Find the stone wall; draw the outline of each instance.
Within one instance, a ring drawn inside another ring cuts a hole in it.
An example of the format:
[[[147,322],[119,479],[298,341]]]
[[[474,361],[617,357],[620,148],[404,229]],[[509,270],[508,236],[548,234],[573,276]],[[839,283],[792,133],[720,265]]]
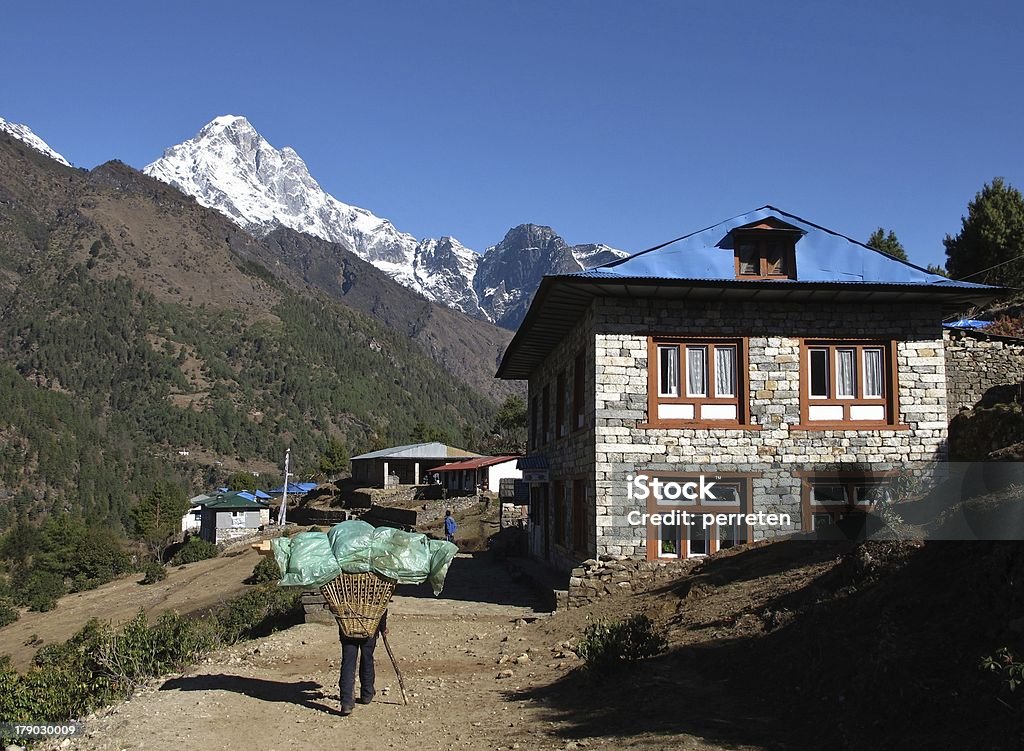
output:
[[[594,421],[595,363],[593,312],[592,307],[552,351],[541,367],[532,373],[529,383],[528,415],[532,416],[532,399],[537,398],[537,418],[541,421],[541,397],[544,386],[549,386],[552,424],[556,414],[556,390],[558,374],[564,372],[566,387],[566,429],[561,439],[553,429],[549,440],[532,442],[527,453],[543,455],[547,460],[551,480],[562,480],[562,498],[554,497],[554,482],[548,485],[551,495],[546,518],[542,518],[541,509],[530,505],[528,530],[530,554],[551,562],[558,569],[567,571],[582,557],[596,555],[594,473]],[[584,353],[585,382],[584,427],[574,430],[572,424],[572,392],[575,362],[580,352]],[[564,540],[556,539],[555,516],[558,503],[564,508],[566,537],[571,541],[571,531],[576,524],[582,524],[587,531],[587,550],[580,556],[574,554]],[[572,481],[581,478],[586,482],[585,519],[572,519]]]
[[[988,390],[999,386],[1020,385],[1024,379],[1024,340],[991,336],[976,332],[945,330],[945,353],[948,400],[947,405],[949,419],[955,417],[961,410],[972,408],[981,401]]]
[[[701,563],[701,559],[693,559],[666,561],[652,561],[632,559],[621,556],[602,556],[602,559],[588,559],[572,570],[569,582],[568,606],[572,608],[584,606],[612,594],[631,593],[649,590],[669,582],[690,571]]]
[[[646,558],[647,528],[628,524],[627,513],[640,503],[626,496],[627,475],[667,472],[748,472],[754,509],[789,513],[794,523],[790,528],[753,529],[754,540],[801,530],[801,479],[793,470],[887,469],[903,462],[920,462],[944,457],[947,431],[944,354],[941,329],[934,306],[824,306],[780,303],[719,303],[660,300],[625,300],[611,298],[597,301],[592,309],[596,348],[594,454],[597,555]],[[647,428],[648,334],[705,337],[748,337],[750,428]],[[845,339],[894,339],[898,377],[899,427],[891,429],[800,430],[800,338]]]

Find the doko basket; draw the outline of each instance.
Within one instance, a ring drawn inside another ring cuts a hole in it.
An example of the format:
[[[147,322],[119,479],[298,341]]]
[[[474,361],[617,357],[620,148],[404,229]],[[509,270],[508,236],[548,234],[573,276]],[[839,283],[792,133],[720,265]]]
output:
[[[344,636],[353,639],[369,638],[376,633],[380,621],[394,592],[396,582],[372,572],[365,573],[343,573],[321,587],[321,591]]]

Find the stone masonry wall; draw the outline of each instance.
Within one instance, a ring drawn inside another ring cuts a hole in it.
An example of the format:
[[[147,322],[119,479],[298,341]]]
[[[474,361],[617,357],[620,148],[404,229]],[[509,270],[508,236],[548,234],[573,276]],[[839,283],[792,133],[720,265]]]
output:
[[[577,524],[583,524],[588,531],[587,555],[595,555],[597,542],[594,532],[594,405],[595,381],[594,315],[592,307],[549,355],[542,366],[531,374],[529,390],[530,402],[536,395],[538,404],[537,419],[541,423],[541,396],[544,385],[550,386],[550,410],[552,426],[556,416],[556,390],[558,373],[564,373],[566,385],[565,406],[565,421],[567,429],[560,439],[552,427],[550,440],[529,445],[529,453],[543,455],[547,458],[550,479],[562,481],[563,498],[554,498],[554,483],[548,484],[551,495],[547,520],[540,519],[540,509],[530,507],[529,541],[531,555],[548,559],[556,568],[567,571],[579,560],[560,540],[555,539],[555,522],[556,504],[563,504],[567,532]],[[570,423],[573,418],[572,392],[575,361],[580,352],[584,352],[585,382],[584,427],[575,431]],[[586,483],[585,519],[572,519],[571,492],[573,479],[584,479]],[[544,541],[545,525],[549,536],[548,556],[544,555]],[[528,415],[532,416],[532,405],[528,404]]]
[[[687,303],[683,301],[606,299],[597,301],[592,312],[596,343],[595,495],[597,519],[597,556],[646,557],[646,528],[628,525],[626,514],[642,504],[626,497],[626,476],[654,472],[750,472],[755,510],[787,512],[795,522],[791,528],[754,529],[754,539],[801,530],[801,478],[793,474],[794,469],[826,470],[869,466],[880,471],[904,462],[944,458],[947,426],[945,362],[941,329],[934,306],[824,306],[780,303]],[[647,418],[648,364],[647,335],[748,337],[750,418],[756,429],[643,428]],[[800,338],[865,339],[895,339],[900,429],[800,430],[800,349]]]
[[[955,417],[960,410],[973,408],[990,388],[1001,386],[1021,384],[1024,379],[1024,340],[989,337],[980,333],[945,330],[945,352],[948,400],[947,406],[949,419]]]
[[[631,559],[621,556],[602,556],[602,560],[588,559],[572,570],[568,589],[568,606],[572,608],[584,606],[609,595],[624,592],[634,593],[648,590],[675,580],[681,575],[689,572],[703,562],[700,558],[666,561],[652,561]]]

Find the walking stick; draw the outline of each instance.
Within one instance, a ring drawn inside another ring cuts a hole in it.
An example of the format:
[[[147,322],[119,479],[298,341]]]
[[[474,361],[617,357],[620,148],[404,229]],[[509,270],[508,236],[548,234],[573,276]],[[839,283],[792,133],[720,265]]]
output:
[[[408,701],[403,677],[401,673],[387,638],[387,633],[382,630],[381,635],[385,647],[394,669],[397,676],[404,704],[407,705]]]

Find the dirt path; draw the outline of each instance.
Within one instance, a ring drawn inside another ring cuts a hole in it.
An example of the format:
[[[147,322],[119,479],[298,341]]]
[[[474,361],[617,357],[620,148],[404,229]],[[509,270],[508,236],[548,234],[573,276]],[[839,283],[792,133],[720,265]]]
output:
[[[260,559],[256,552],[244,547],[217,558],[177,567],[169,567],[167,579],[151,585],[140,585],[141,574],[132,574],[92,590],[63,597],[54,611],[43,613],[23,611],[18,621],[0,629],[0,654],[11,654],[15,668],[26,670],[40,645],[65,641],[93,617],[116,624],[132,618],[141,608],[150,616],[174,610],[184,614],[208,609],[235,596],[246,589],[244,582]]]
[[[574,733],[575,720],[542,697],[544,690],[579,664],[574,655],[564,651],[560,640],[579,631],[581,616],[572,611],[554,617],[535,611],[533,594],[510,580],[504,569],[485,555],[461,555],[453,564],[443,597],[434,599],[425,588],[400,588],[390,611],[391,641],[410,692],[410,704],[403,707],[395,675],[382,647],[376,655],[378,699],[345,718],[338,714],[338,637],[333,625],[306,624],[220,652],[184,674],[153,683],[131,700],[85,720],[85,734],[72,742],[71,748],[93,751],[212,749],[219,751],[293,751],[297,748],[407,749],[413,751],[444,749],[557,749],[590,748],[718,749],[693,736],[639,733],[606,738]]]

